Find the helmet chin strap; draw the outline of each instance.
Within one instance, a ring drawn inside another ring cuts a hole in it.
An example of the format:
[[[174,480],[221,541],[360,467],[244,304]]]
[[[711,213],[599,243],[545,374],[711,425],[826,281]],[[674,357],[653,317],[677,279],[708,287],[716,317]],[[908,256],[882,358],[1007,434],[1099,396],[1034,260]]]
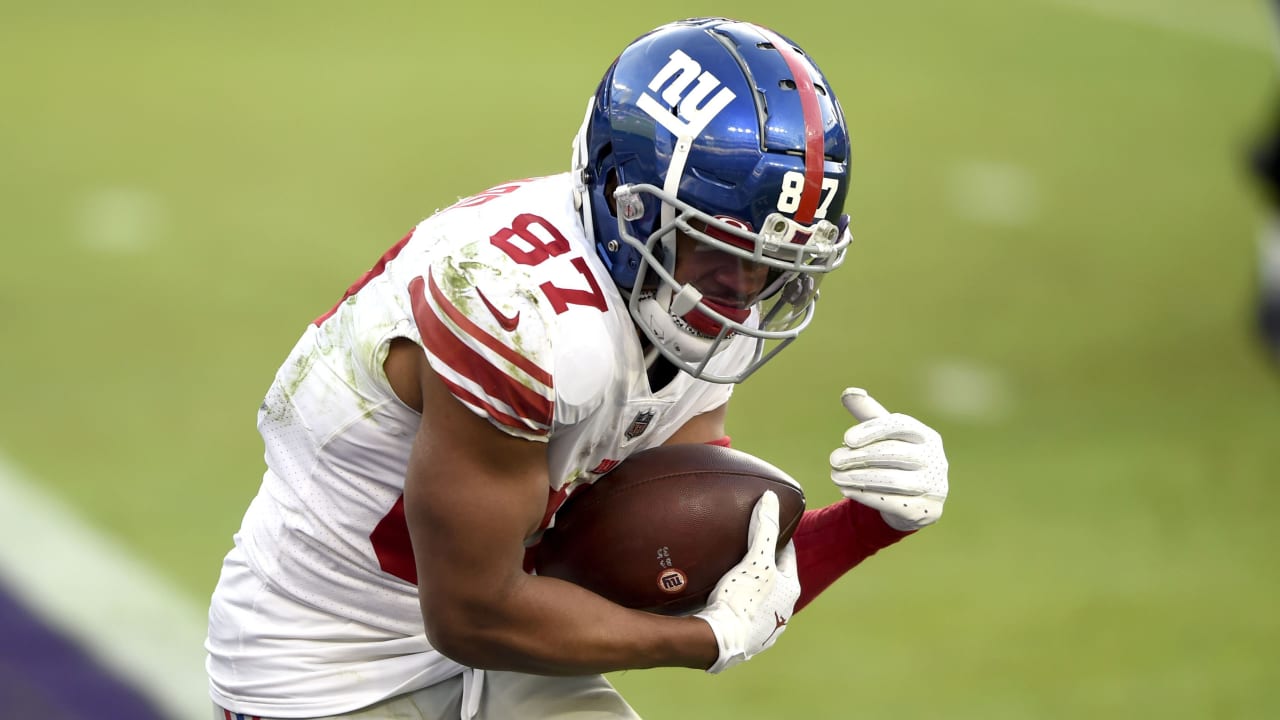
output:
[[[684,284],[676,294],[676,287],[661,281],[654,292],[642,294],[635,305],[641,320],[653,333],[659,345],[680,360],[689,363],[701,363],[711,354],[724,348],[726,343],[716,343],[714,339],[705,337],[688,325],[683,316],[692,311],[702,299],[702,294],[690,284]],[[686,134],[677,137],[663,185],[663,191],[671,197],[679,197],[678,191],[690,151],[695,137]],[[673,231],[660,240],[663,245],[663,262],[668,273],[674,276],[676,256],[676,235]],[[675,220],[675,207],[662,202],[660,215],[662,227],[671,227]]]
[[[694,139],[691,135],[683,135],[676,138],[670,163],[664,180],[663,189],[670,197],[679,197],[678,191],[690,150],[691,150]],[[674,219],[675,209],[669,205],[664,204],[662,210],[662,220],[664,225],[669,225]]]
[[[692,303],[684,313],[677,314],[670,301],[660,300],[655,293],[645,292],[633,301],[639,320],[650,331],[654,345],[684,363],[699,364],[714,352],[718,352],[726,347],[728,343],[716,343],[714,338],[705,337],[687,325],[682,316],[692,309]],[[676,296],[676,305],[685,305],[690,292],[700,299],[700,294],[691,286],[685,285],[685,291]],[[664,286],[665,294],[670,297],[672,292],[669,286]],[[696,299],[691,302],[696,305]]]
[[[644,354],[644,365],[647,369],[653,367],[654,362],[656,361],[661,354],[657,347],[650,344]]]
[[[651,366],[661,352],[685,364],[702,367],[710,357],[727,347],[728,343],[704,335],[688,324],[684,317],[698,306],[704,296],[691,284],[683,284],[676,293],[676,286],[660,281],[653,291],[638,291],[646,273],[642,263],[634,291],[618,288],[628,300],[634,316],[646,329],[652,346],[645,354],[645,366]],[[575,206],[579,209],[588,237],[595,241],[593,216],[590,191],[585,182],[587,166],[587,135],[595,100],[594,95],[588,101],[584,119],[572,147],[572,180]],[[676,197],[694,139],[692,135],[684,135],[677,138],[662,190],[671,197]],[[668,273],[674,276],[676,253],[676,235],[672,231],[660,240],[663,245],[663,263]],[[675,222],[675,207],[663,202],[660,209],[661,226],[670,228]]]
[[[688,134],[677,137],[662,189],[669,197],[680,198],[678,191],[694,138]],[[663,261],[667,271],[674,275],[676,248],[676,233],[669,233],[661,239],[664,251]],[[675,219],[675,207],[665,202],[661,204],[661,227],[671,228]]]

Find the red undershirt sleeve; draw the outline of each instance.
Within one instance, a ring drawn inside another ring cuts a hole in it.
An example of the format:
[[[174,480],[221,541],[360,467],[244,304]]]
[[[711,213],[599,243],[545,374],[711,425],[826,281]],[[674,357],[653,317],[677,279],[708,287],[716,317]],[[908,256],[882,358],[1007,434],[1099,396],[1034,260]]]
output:
[[[793,537],[796,553],[801,595],[795,607],[797,613],[842,575],[881,549],[889,546],[914,533],[896,531],[884,522],[879,511],[846,499],[826,507],[805,512]]]
[[[914,533],[897,531],[884,522],[879,511],[846,499],[826,507],[805,512],[793,537],[797,559],[797,568],[801,585],[801,595],[795,607],[796,613],[844,574],[878,551]],[[725,436],[706,444],[730,447],[730,436]]]

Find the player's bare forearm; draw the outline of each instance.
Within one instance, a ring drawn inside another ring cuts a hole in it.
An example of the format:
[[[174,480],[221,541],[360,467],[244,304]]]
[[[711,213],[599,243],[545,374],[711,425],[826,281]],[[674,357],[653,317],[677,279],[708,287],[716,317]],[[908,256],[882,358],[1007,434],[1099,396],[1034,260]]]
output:
[[[623,608],[573,584],[551,578],[532,576],[523,571],[524,541],[538,528],[546,507],[548,485],[545,445],[506,435],[462,406],[427,368],[421,382],[424,414],[411,457],[405,484],[405,511],[418,571],[420,599],[428,638],[442,653],[467,666],[542,674],[573,675],[658,666],[709,667],[717,658],[716,639],[706,623],[695,618],[670,618]]]
[[[510,532],[510,504],[469,491],[467,503],[450,503],[447,510],[432,506],[430,492],[422,493],[406,492],[406,513],[415,546],[426,550],[417,554],[420,597],[428,638],[436,648],[454,660],[472,667],[554,675],[574,675],[659,666],[709,667],[716,659],[716,642],[707,624],[694,618],[668,618],[623,608],[575,585],[557,579],[527,575],[522,569],[523,546],[520,533]],[[545,491],[537,501],[545,502]]]
[[[717,660],[716,640],[708,624],[696,618],[671,618],[623,608],[575,585],[556,579],[523,575],[505,595],[480,603],[437,598],[435,609],[423,611],[440,622],[441,632],[429,632],[432,642],[447,656],[471,667],[548,675],[578,675],[654,667],[685,667],[705,669]]]

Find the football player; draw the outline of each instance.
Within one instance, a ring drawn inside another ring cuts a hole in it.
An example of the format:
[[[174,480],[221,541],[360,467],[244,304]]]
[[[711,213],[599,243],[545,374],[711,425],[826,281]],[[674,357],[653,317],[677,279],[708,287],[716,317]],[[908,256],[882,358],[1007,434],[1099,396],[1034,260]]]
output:
[[[850,499],[806,513],[792,541],[775,554],[777,500],[767,492],[754,509],[748,557],[720,583],[705,610],[674,618],[627,609],[572,584],[526,572],[525,557],[564,499],[640,450],[666,443],[729,443],[724,426],[731,390],[793,340],[812,320],[820,282],[843,261],[851,239],[843,209],[850,176],[850,140],[833,89],[811,58],[786,37],[751,23],[704,17],[661,26],[623,49],[590,99],[567,173],[501,184],[432,215],[392,248],[329,310],[309,325],[279,370],[258,414],[267,468],[213,592],[207,647],[214,717],[635,718],[602,672],[677,665],[718,673],[772,646],[795,611],[870,554],[939,519],[947,492],[947,464],[938,433],[852,389],[843,398],[857,421],[831,456],[832,478]]]

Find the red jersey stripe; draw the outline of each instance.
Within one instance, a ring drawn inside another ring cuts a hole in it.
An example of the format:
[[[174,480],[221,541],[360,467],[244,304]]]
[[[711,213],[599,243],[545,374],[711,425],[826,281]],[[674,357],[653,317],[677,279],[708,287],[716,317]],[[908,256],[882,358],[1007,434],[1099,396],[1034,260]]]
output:
[[[410,298],[414,316],[425,347],[457,374],[480,386],[486,397],[480,397],[460,384],[442,375],[442,379],[459,399],[482,409],[496,421],[511,428],[543,434],[549,429],[553,415],[554,403],[496,367],[486,358],[455,335],[437,314],[425,296],[425,281],[420,276],[409,284]],[[516,412],[516,417],[497,407],[492,400],[504,403]]]
[[[761,27],[761,31],[782,57],[792,75],[799,93],[805,128],[805,182],[795,220],[802,224],[808,225],[814,221],[821,196],[821,186],[824,176],[824,150],[825,146],[822,117],[815,86],[801,55],[791,44],[769,29]]]
[[[346,290],[341,299],[326,312],[314,320],[312,324],[318,327],[330,317],[335,314],[344,302],[357,293],[366,285],[384,272],[387,263],[394,260],[413,236],[413,230],[383,254],[374,266],[363,274],[359,279]]]
[[[498,354],[503,358],[522,370],[535,380],[550,388],[554,385],[551,375],[527,358],[501,342],[472,321],[461,311],[453,305],[436,284],[433,274],[429,272],[428,281],[432,297],[441,310],[464,332]]]
[[[549,425],[535,425],[531,419],[512,416],[497,408],[493,404],[478,396],[465,387],[446,377],[441,376],[441,380],[450,390],[453,395],[463,402],[479,408],[496,421],[510,428],[537,435],[544,436],[549,433]]]

